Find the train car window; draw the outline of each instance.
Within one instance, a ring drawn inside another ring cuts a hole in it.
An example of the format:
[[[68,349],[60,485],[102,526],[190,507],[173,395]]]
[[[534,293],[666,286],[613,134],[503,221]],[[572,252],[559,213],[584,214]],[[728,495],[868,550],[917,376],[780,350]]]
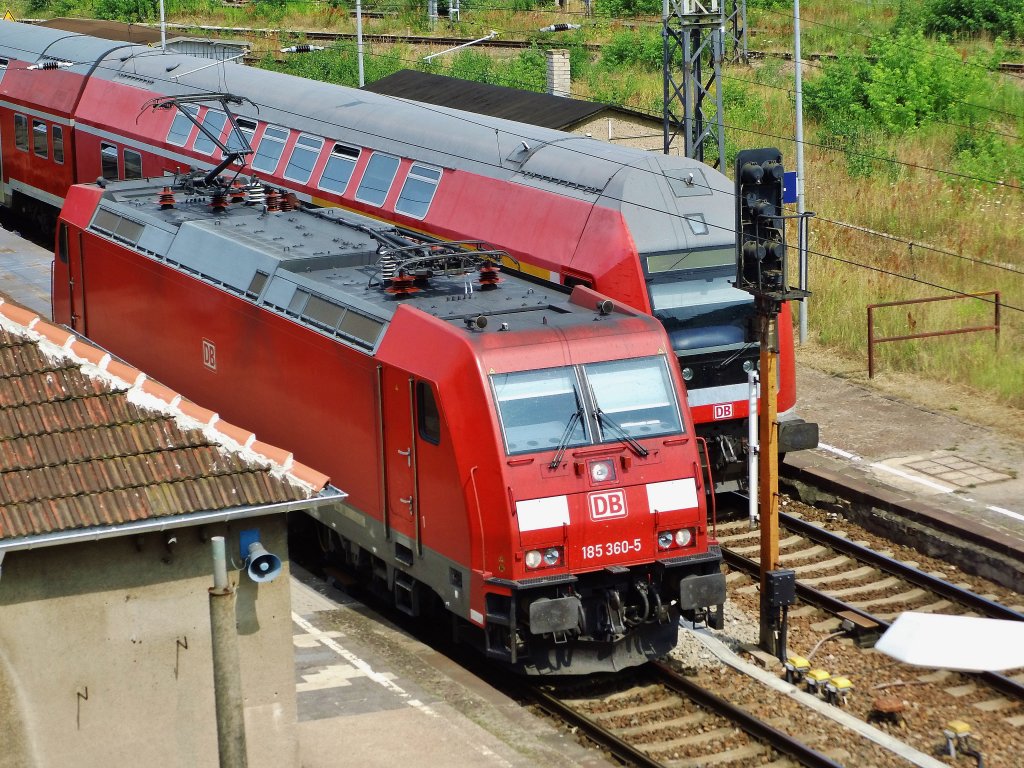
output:
[[[199,110],[197,106],[193,105],[182,105],[178,110],[173,120],[167,136],[168,143],[183,146],[186,144],[193,128],[193,122],[182,112],[185,111],[194,116],[198,115]]]
[[[24,115],[14,114],[15,134],[15,144],[17,149],[28,152],[28,118]]]
[[[248,148],[252,148],[254,136],[258,125],[257,121],[248,118],[240,117],[235,117],[234,121],[234,125],[227,139],[226,145],[229,150],[236,151],[242,151]]]
[[[678,406],[664,357],[649,357],[589,364],[584,365],[584,371],[599,412],[597,420],[601,442],[618,440],[623,432],[633,438],[680,433],[682,429]]]
[[[211,134],[219,139],[222,133],[227,120],[226,114],[216,110],[208,110],[203,118],[202,123],[203,128]],[[196,151],[212,155],[217,147],[216,143],[203,132],[201,130],[196,138],[193,146]]]
[[[103,142],[101,145],[101,151],[102,177],[109,180],[115,180],[119,178],[118,165],[118,157],[117,146]]]
[[[371,156],[356,192],[356,197],[358,201],[381,207],[384,203],[399,166],[399,158],[375,152]]]
[[[7,69],[9,62],[9,60],[5,58],[0,58],[0,81],[2,81],[4,75]]]
[[[588,420],[580,417],[582,401],[578,379],[572,367],[557,368],[490,375],[508,455],[555,449],[561,444],[565,447],[581,446],[590,443]]]
[[[709,228],[703,214],[699,213],[684,214],[684,218],[693,234],[701,236],[709,234]]]
[[[126,149],[123,151],[124,171],[124,179],[139,179],[143,178],[142,169],[142,156],[139,152],[132,150]]]
[[[57,125],[52,125],[52,132],[53,160],[59,164],[64,164],[64,140],[62,127]]]
[[[284,173],[285,178],[302,183],[308,182],[311,176],[313,168],[324,142],[323,138],[300,134],[294,146]]]
[[[421,219],[425,217],[440,180],[441,170],[415,163],[411,167],[408,175],[395,206],[396,211]]]
[[[38,120],[32,120],[33,138],[33,150],[36,155],[43,158],[47,158],[49,154],[48,135],[48,127],[45,122]]]
[[[274,172],[278,166],[289,132],[285,129],[272,126],[267,126],[257,148],[256,152],[251,164],[253,169],[269,173]]]
[[[319,188],[343,194],[347,186],[360,154],[359,149],[339,144],[335,144],[326,165],[319,184]]]
[[[440,441],[440,417],[435,397],[429,383],[416,381],[416,397],[417,421],[419,434],[422,439],[434,445],[438,445]]]

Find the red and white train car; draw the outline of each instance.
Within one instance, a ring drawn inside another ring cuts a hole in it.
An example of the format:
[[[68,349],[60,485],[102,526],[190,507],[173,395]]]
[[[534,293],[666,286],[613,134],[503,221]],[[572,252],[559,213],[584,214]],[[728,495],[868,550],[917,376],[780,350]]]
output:
[[[296,458],[328,474],[349,496],[340,507],[317,516],[337,536],[335,549],[412,615],[437,607],[455,614],[491,656],[532,673],[584,673],[620,669],[663,654],[675,644],[680,616],[719,625],[726,591],[684,385],[664,330],[655,320],[582,286],[566,291],[499,273],[483,253],[411,244],[390,227],[337,210],[273,212],[239,202],[228,203],[223,187],[160,191],[167,179],[71,187],[59,222],[53,282],[53,317],[265,440],[294,447]]]
[[[747,371],[758,361],[752,297],[730,285],[735,273],[734,189],[727,177],[696,161],[645,152],[534,126],[427,105],[267,71],[15,23],[0,24],[0,140],[4,199],[15,208],[53,215],[70,184],[97,179],[129,179],[192,168],[211,168],[224,162],[296,194],[305,202],[356,211],[423,236],[445,241],[478,240],[508,252],[522,271],[564,286],[583,284],[660,320],[669,333],[673,352],[688,382],[691,409],[701,434],[708,439],[716,480],[731,481],[742,473],[748,407]],[[816,446],[818,429],[795,416],[796,387],[789,306],[780,316],[778,401],[780,451]]]

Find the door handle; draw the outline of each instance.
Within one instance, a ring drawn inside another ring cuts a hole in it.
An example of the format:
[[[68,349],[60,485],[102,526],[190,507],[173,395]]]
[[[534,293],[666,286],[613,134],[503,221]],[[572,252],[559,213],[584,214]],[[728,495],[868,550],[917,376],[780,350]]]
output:
[[[398,449],[397,452],[398,454],[406,457],[408,466],[411,466],[411,448],[406,450]]]

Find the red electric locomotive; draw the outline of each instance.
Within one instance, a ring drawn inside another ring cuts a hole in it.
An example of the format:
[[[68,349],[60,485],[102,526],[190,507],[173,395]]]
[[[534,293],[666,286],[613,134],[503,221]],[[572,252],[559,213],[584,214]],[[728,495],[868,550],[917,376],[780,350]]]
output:
[[[349,495],[342,506],[316,515],[336,536],[337,551],[412,615],[440,606],[459,617],[489,655],[528,673],[584,673],[621,669],[664,653],[675,644],[680,616],[720,624],[725,585],[685,390],[664,330],[654,319],[580,286],[567,292],[499,272],[496,252],[410,242],[389,226],[337,210],[278,210],[277,194],[255,185],[243,193],[220,185],[162,189],[165,180],[72,186],[59,221],[53,279],[53,317],[265,440],[293,447],[296,458],[321,470]]]
[[[686,378],[693,416],[708,443],[716,480],[733,483],[743,475],[748,401],[747,373],[759,359],[752,297],[729,284],[735,275],[734,186],[723,174],[693,160],[656,154],[531,125],[466,113],[257,69],[8,22],[0,27],[0,130],[4,200],[17,208],[45,213],[58,209],[69,184],[97,179],[129,179],[228,163],[319,206],[337,206],[390,222],[408,232],[441,241],[482,240],[511,254],[508,266],[563,286],[582,284],[659,319],[668,331],[673,353]],[[817,428],[795,417],[795,371],[789,306],[780,314],[778,403],[780,451],[816,446]]]

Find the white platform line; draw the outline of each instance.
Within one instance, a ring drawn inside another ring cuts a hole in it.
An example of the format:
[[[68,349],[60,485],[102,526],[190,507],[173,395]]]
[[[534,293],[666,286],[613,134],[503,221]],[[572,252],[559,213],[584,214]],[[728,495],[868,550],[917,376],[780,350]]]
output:
[[[906,480],[918,483],[941,493],[953,493],[958,490],[889,466],[880,462],[873,462],[864,464],[873,469],[894,475]],[[853,462],[858,463],[864,462],[864,458],[856,454],[825,443],[819,443],[818,448]],[[991,505],[984,505],[985,509],[1024,523],[1024,514],[1019,513],[1002,507]],[[964,501],[978,503],[971,497],[962,497]]]
[[[398,696],[407,704],[432,717],[440,716],[432,708],[417,699],[412,698],[410,694],[391,680],[384,674],[374,671],[369,664],[337,643],[329,634],[320,630],[293,611],[292,620],[308,634],[330,649],[374,682]]]

